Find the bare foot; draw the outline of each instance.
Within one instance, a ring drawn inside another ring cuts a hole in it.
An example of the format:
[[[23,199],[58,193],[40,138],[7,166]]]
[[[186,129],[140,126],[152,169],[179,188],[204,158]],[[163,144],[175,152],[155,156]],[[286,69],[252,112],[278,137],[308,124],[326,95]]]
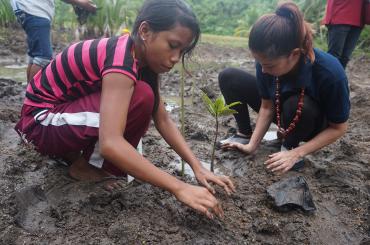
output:
[[[121,178],[110,174],[101,169],[95,167],[87,162],[82,156],[78,156],[78,157],[73,159],[69,158],[71,163],[69,170],[69,175],[73,178],[77,180],[86,181],[91,181],[99,183],[104,183],[103,186],[105,190],[111,191],[115,189],[118,189],[124,186]]]
[[[112,176],[101,169],[99,169],[91,165],[81,156],[73,161],[72,162],[69,168],[69,175],[73,178],[78,180],[87,181],[99,181],[106,177]]]

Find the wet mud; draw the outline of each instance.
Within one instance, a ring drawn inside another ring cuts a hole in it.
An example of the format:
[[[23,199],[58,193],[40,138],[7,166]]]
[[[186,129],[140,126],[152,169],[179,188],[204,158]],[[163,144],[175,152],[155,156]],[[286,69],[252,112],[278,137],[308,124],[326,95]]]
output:
[[[283,176],[276,176],[265,170],[263,163],[269,154],[279,150],[279,146],[265,140],[255,155],[247,156],[237,152],[216,151],[216,168],[232,177],[237,186],[237,192],[230,197],[217,187],[217,195],[225,211],[225,219],[210,220],[183,205],[167,192],[139,181],[134,181],[119,190],[108,193],[102,188],[102,183],[76,182],[68,176],[66,166],[45,156],[41,156],[32,149],[22,144],[13,127],[19,116],[25,88],[21,81],[0,78],[0,244],[231,244],[370,244],[370,201],[370,99],[369,95],[370,83],[369,58],[356,58],[351,62],[347,71],[350,81],[352,108],[348,133],[334,144],[306,157],[304,170],[297,172],[290,172]],[[214,120],[202,105],[199,88],[206,86],[218,94],[217,75],[223,68],[231,65],[253,71],[253,63],[247,49],[233,49],[200,45],[195,58],[201,65],[193,69],[193,77],[186,78],[186,139],[196,155],[204,162],[209,162],[214,131]],[[277,210],[267,193],[267,187],[278,181],[295,176],[303,176],[307,182],[317,210],[309,214],[299,209],[283,212]],[[189,176],[181,177],[173,165],[177,156],[151,125],[149,131],[143,140],[144,155],[157,166],[185,181],[195,183],[194,179]],[[161,77],[161,92],[165,99],[179,97],[180,71],[173,71]],[[221,119],[221,138],[230,133],[236,124],[231,116]],[[2,53],[2,58],[10,60],[23,55],[0,43],[8,52]],[[173,106],[170,114],[178,124],[179,107]],[[23,39],[11,44],[23,48]]]

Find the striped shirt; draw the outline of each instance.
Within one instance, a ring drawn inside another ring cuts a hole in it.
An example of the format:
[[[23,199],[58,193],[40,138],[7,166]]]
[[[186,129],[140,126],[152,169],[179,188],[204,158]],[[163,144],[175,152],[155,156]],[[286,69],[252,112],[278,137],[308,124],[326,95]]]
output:
[[[31,80],[27,86],[26,97],[24,104],[42,108],[53,108],[55,105],[74,100],[92,93],[101,90],[103,76],[112,72],[124,74],[136,82],[138,78],[137,60],[133,57],[133,39],[128,35],[123,36],[91,40],[84,41],[71,45],[56,56],[54,60]]]

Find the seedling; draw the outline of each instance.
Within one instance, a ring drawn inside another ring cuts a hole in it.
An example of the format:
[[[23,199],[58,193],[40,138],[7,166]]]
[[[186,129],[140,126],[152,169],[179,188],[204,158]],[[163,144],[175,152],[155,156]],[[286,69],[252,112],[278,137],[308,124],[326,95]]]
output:
[[[185,71],[183,66],[181,69],[181,93],[181,113],[180,117],[181,125],[181,132],[185,139],[185,106],[184,99],[185,93],[184,89],[185,85]],[[183,159],[181,159],[181,176],[184,176],[185,172],[185,164]]]
[[[214,117],[216,122],[215,127],[216,128],[213,145],[212,149],[211,162],[211,171],[214,172],[214,161],[215,149],[217,141],[219,126],[219,117],[224,116],[231,115],[237,113],[237,111],[229,108],[242,103],[240,101],[234,102],[228,105],[226,104],[223,96],[222,95],[218,97],[215,101],[212,101],[207,95],[207,94],[202,91],[202,98],[205,105],[210,114]]]

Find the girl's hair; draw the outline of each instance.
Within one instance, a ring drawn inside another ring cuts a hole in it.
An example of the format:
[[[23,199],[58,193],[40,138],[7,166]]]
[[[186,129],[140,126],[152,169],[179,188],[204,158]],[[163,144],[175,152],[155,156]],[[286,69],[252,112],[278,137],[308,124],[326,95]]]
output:
[[[289,55],[293,49],[297,48],[301,49],[301,52],[313,62],[315,58],[313,47],[313,32],[310,24],[305,21],[302,13],[294,2],[285,2],[278,6],[275,13],[265,15],[259,18],[252,28],[249,38],[249,47],[251,51],[260,53],[270,58],[277,58],[281,56]]]
[[[151,31],[155,33],[172,29],[178,24],[191,30],[193,35],[193,39],[191,43],[184,51],[182,55],[182,65],[184,66],[185,55],[188,58],[198,42],[200,35],[200,29],[198,21],[192,9],[182,0],[146,0],[138,14],[134,23],[131,35],[136,42],[141,42],[141,40],[138,36],[138,31],[140,26],[143,21],[147,22]],[[158,85],[156,80],[153,76],[152,81],[147,81],[152,88],[155,94],[155,98],[154,112],[155,112],[159,104]]]

